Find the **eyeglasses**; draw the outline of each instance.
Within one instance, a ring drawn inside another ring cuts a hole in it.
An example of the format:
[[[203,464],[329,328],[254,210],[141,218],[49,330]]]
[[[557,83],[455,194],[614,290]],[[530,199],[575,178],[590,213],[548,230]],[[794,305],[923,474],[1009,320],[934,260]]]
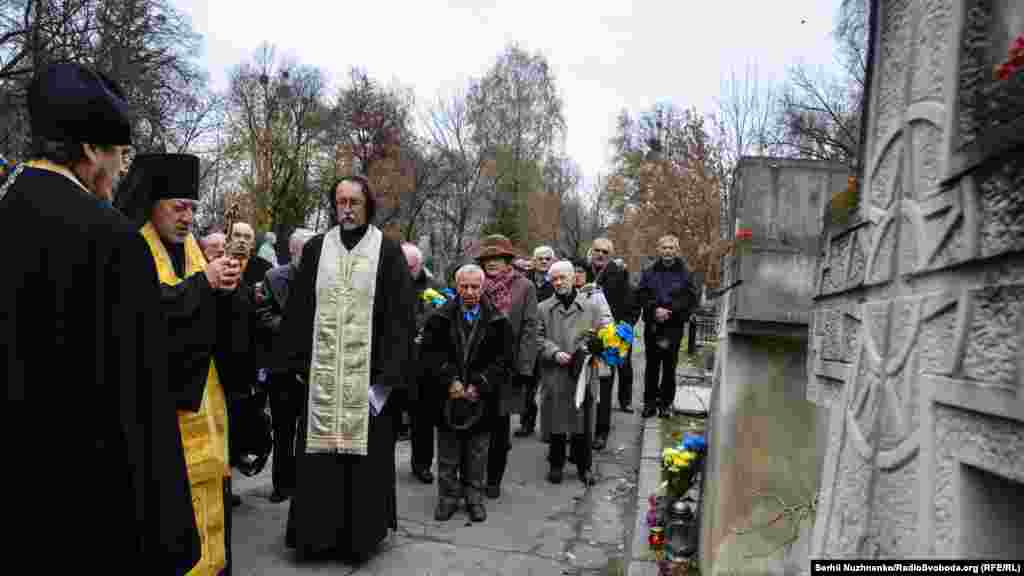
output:
[[[340,208],[344,208],[349,207],[354,209],[362,206],[365,203],[359,199],[347,199],[343,198],[336,201],[336,205]]]

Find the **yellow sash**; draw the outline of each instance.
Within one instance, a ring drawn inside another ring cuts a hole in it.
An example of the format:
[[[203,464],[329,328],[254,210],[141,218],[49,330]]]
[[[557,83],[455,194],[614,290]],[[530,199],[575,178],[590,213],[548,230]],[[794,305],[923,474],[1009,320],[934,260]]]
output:
[[[197,576],[215,576],[226,566],[225,513],[223,497],[223,479],[231,475],[228,457],[227,407],[224,393],[212,358],[200,409],[197,413],[178,410],[178,421],[184,447],[191,489],[194,512],[202,543],[201,561],[187,574]],[[174,269],[169,256],[152,223],[148,221],[140,231],[148,244],[156,264],[160,282],[173,286],[181,282]],[[185,241],[186,277],[203,272],[206,262],[194,237],[190,234]]]

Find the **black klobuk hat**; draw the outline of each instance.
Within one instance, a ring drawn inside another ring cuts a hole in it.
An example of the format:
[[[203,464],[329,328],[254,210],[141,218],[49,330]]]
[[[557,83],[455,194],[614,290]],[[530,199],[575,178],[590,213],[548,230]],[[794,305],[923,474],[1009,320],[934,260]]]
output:
[[[131,117],[125,93],[117,83],[101,73],[76,63],[63,63],[47,66],[34,77],[28,89],[28,105],[33,138],[61,141],[71,140],[103,145],[131,145]]]
[[[200,161],[197,156],[190,154],[160,154],[140,154],[133,159],[128,173],[118,187],[115,196],[115,206],[127,217],[140,226],[148,220],[153,204],[159,200],[172,199],[184,199],[199,201],[199,181]]]

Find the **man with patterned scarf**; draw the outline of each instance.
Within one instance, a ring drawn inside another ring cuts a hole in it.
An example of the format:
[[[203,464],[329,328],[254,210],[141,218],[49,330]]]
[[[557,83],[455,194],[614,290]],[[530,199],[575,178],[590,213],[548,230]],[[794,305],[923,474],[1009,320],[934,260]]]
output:
[[[509,319],[512,329],[512,363],[509,370],[509,382],[494,397],[495,405],[490,412],[490,438],[486,495],[493,499],[499,497],[501,484],[507,464],[508,453],[511,448],[511,413],[521,413],[525,403],[524,396],[531,387],[536,356],[537,301],[535,286],[510,265],[517,255],[510,240],[504,236],[495,234],[482,239],[477,260],[485,272],[484,293],[495,308]]]

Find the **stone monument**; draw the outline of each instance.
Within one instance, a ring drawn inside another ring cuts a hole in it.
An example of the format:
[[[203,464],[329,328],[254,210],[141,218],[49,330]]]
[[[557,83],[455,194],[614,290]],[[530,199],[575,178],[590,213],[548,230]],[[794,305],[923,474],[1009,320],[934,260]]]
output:
[[[873,25],[861,198],[855,223],[829,234],[817,281],[812,327],[812,362],[807,398],[829,412],[819,443],[824,460],[810,555],[817,558],[1024,558],[1024,523],[1015,512],[1024,509],[1024,145],[1024,71],[999,81],[991,71],[1005,58],[1010,42],[1024,32],[1024,3],[1017,0],[883,0],[872,2]]]
[[[743,158],[739,165],[739,178],[731,193],[730,222],[752,232],[751,244],[727,260],[723,287],[743,282],[722,295],[720,329],[710,405],[706,491],[702,503],[701,570],[702,574],[790,574],[806,564],[813,505],[820,466],[816,441],[820,410],[806,399],[808,330],[823,220],[829,197],[847,187],[849,172],[846,166],[814,161],[767,158]],[[797,513],[772,523],[771,519],[786,508],[800,505]]]

